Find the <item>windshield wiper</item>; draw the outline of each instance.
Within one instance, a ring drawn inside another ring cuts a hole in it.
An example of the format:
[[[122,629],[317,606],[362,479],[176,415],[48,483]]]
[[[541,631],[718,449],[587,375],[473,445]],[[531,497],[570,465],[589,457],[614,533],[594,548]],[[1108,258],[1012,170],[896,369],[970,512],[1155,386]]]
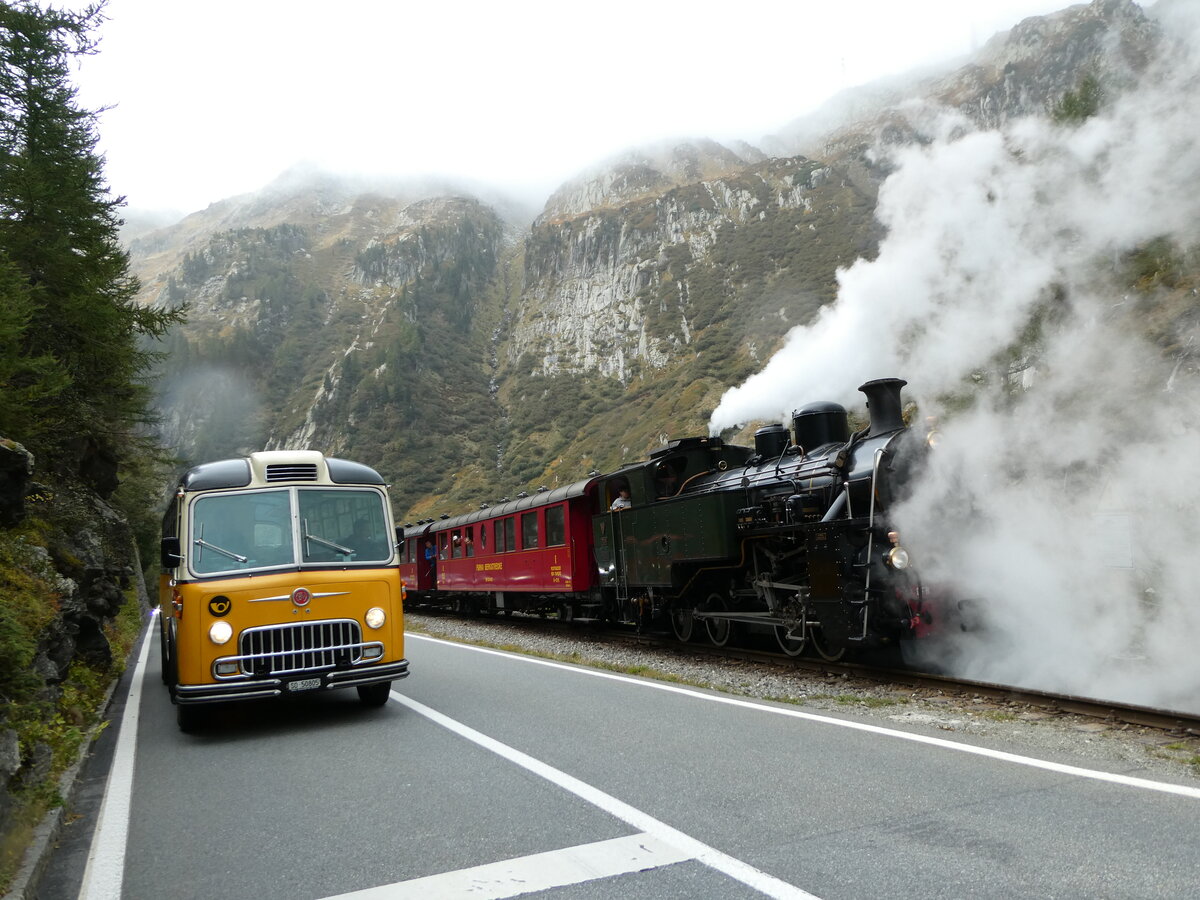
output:
[[[209,549],[235,561],[239,563],[244,563],[248,561],[248,557],[240,555],[208,542],[200,538],[196,538],[193,543],[198,546]]]
[[[348,555],[354,552],[351,548],[348,548],[314,535],[312,535],[306,532],[303,536],[305,540],[311,540],[317,543],[334,550],[344,555]]]

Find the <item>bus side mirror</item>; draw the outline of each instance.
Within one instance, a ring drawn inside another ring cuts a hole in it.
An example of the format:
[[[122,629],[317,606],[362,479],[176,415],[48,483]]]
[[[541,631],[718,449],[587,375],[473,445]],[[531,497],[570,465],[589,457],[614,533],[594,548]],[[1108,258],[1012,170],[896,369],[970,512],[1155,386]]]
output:
[[[405,532],[403,526],[396,526],[395,529],[396,546],[398,547],[402,545],[404,541]]]
[[[182,562],[181,547],[179,537],[166,537],[162,539],[160,550],[162,567],[170,569],[177,567]]]

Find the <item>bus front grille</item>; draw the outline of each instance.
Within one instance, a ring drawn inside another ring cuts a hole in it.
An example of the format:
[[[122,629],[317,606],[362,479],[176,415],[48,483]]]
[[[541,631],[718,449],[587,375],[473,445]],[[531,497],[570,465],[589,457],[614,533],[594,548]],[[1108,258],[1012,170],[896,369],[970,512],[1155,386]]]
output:
[[[293,481],[318,481],[317,465],[313,464],[273,464],[266,467],[266,482]]]
[[[363,647],[359,623],[353,620],[328,620],[315,622],[250,628],[242,632],[239,643],[241,674],[246,675],[282,675],[349,665],[360,661]]]

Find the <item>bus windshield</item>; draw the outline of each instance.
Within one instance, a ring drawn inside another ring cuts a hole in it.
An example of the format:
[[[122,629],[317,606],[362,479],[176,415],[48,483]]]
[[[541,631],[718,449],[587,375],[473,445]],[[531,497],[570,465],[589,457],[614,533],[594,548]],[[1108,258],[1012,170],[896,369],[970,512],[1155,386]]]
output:
[[[389,559],[391,552],[381,495],[373,490],[314,489],[299,489],[299,512],[301,533],[302,561],[307,563],[351,560],[381,562]]]
[[[199,497],[192,508],[190,569],[198,575],[267,568],[326,563],[387,563],[393,551],[387,530],[382,494],[373,490],[338,488],[288,488]]]

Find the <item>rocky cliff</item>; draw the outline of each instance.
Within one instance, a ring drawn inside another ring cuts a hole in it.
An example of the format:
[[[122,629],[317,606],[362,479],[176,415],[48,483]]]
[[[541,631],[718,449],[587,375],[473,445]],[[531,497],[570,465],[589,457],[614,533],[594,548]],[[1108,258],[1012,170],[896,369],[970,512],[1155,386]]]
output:
[[[220,204],[133,245],[147,303],[189,304],[191,323],[172,338],[163,398],[168,436],[186,457],[196,460],[264,446],[311,446],[372,461],[396,484],[400,508],[427,514],[581,474],[646,452],[666,437],[701,432],[722,390],[760,368],[791,327],[808,322],[835,296],[837,270],[874,253],[883,232],[872,216],[878,188],[890,170],[888,147],[926,141],[954,118],[979,128],[1052,109],[1089,76],[1113,93],[1145,67],[1162,35],[1152,20],[1130,0],[1100,0],[1020,23],[955,70],[910,78],[900,87],[874,86],[847,103],[854,120],[797,122],[770,140],[770,152],[700,140],[634,150],[561,186],[531,224],[514,205],[426,183],[365,187],[327,176],[297,175],[256,196]]]
[[[81,448],[79,475],[55,473],[52,485],[41,483],[34,459],[20,444],[0,438],[0,639],[0,698],[4,704],[0,739],[0,820],[6,833],[30,816],[35,820],[56,795],[52,779],[73,761],[106,684],[122,670],[132,642],[149,608],[136,541],[127,520],[111,503],[115,480],[103,461],[91,460],[87,448]],[[0,860],[0,876],[6,874],[7,858]]]

